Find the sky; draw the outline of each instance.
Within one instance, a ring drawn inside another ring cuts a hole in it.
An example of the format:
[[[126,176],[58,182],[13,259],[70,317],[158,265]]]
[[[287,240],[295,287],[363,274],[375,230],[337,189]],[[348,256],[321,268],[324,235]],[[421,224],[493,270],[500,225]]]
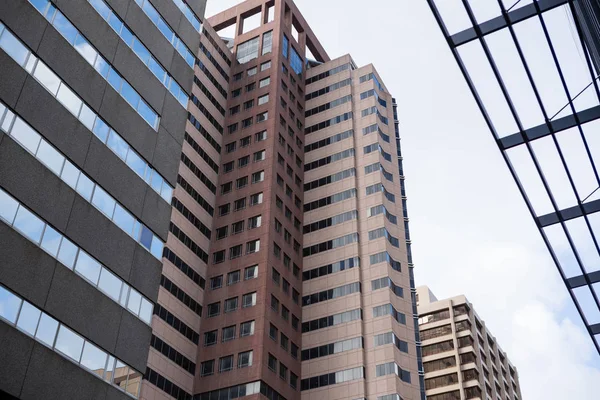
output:
[[[600,358],[585,330],[520,194],[432,14],[425,0],[373,0],[366,5],[363,0],[295,0],[298,6],[332,59],[350,52],[357,65],[373,63],[398,104],[413,255],[417,285],[427,284],[439,299],[461,294],[465,294],[519,371],[523,400],[573,399],[582,400],[597,400],[600,392]],[[236,4],[239,0],[208,0],[206,15],[210,16]],[[472,4],[482,4],[491,0],[471,0]],[[437,0],[451,6],[456,0]],[[503,45],[500,37],[496,50],[502,51]],[[512,81],[513,89],[519,90],[520,84]],[[540,71],[545,72],[547,64],[542,63]]]

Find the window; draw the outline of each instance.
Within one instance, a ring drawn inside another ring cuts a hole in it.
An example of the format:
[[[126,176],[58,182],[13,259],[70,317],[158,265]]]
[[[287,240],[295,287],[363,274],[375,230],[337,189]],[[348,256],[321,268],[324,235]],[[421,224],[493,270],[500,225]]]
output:
[[[236,147],[236,142],[232,142],[225,145],[225,149],[226,153],[230,153],[234,151],[235,151]]]
[[[208,347],[209,346],[215,345],[217,342],[217,337],[218,331],[214,330],[209,332],[204,333],[204,346]]]
[[[268,356],[268,368],[274,372],[276,372],[277,368],[277,360],[273,355],[269,353]]]
[[[271,61],[269,61],[262,63],[260,66],[260,71],[264,71],[270,68],[271,68]]]
[[[245,351],[247,352],[242,352],[238,354],[238,368],[243,368],[247,367],[252,366],[253,356],[253,351]]]
[[[261,226],[261,222],[262,218],[259,214],[259,216],[255,216],[248,219],[248,230],[257,228]]]
[[[277,195],[276,197],[276,204],[277,208],[281,209],[279,210],[283,209],[283,202]]]
[[[220,302],[216,302],[216,303],[209,304],[207,308],[208,316],[209,318],[212,317],[218,316],[220,313]]]
[[[265,160],[266,156],[266,151],[264,150],[260,150],[262,151],[255,152],[253,156],[254,163],[255,162],[257,162]]]
[[[243,106],[244,110],[246,110],[251,109],[254,105],[254,100],[252,99],[245,102],[244,102]]]
[[[300,269],[294,262],[293,269],[293,273],[294,277],[299,278],[300,273]]]
[[[277,159],[278,164],[282,166],[282,168],[285,164],[285,159],[282,155],[278,153],[278,161]]]
[[[284,251],[284,257],[283,262],[285,267],[289,270],[291,263],[291,259]]]
[[[242,256],[242,244],[231,247],[229,250],[230,257],[230,259],[234,259]]]
[[[244,229],[245,221],[241,220],[243,221],[239,221],[232,224],[232,235],[235,235],[240,233],[244,231]]]
[[[264,181],[264,171],[260,171],[252,174],[252,182],[253,184]]]
[[[229,214],[230,210],[230,203],[219,206],[219,216],[223,216]]]
[[[228,355],[230,356],[226,356],[219,359],[219,371],[220,373],[229,371],[233,369],[233,355]]]
[[[253,336],[254,332],[255,321],[247,321],[240,324],[240,337]]]
[[[263,36],[262,55],[269,54],[272,50],[272,41],[273,31],[270,31],[263,34]]]
[[[299,302],[299,293],[296,289],[292,289],[292,299],[297,305]]]
[[[252,126],[253,122],[253,119],[254,118],[250,117],[243,120],[242,121],[242,129],[248,128],[248,127]]]
[[[269,333],[270,338],[276,342],[277,342],[278,336],[278,329],[272,324],[270,324]]]
[[[258,238],[257,240],[253,240],[249,242],[246,243],[246,254],[250,254],[258,252],[260,249],[260,241]]]
[[[287,381],[287,376],[288,370],[286,366],[284,364],[280,363],[279,368],[279,377],[285,381]]]
[[[292,235],[291,234],[287,229],[284,229],[284,239],[286,243],[290,244],[291,242]]]
[[[232,182],[228,182],[222,185],[221,186],[221,194],[226,194],[232,191],[233,186]]]
[[[235,298],[226,299],[224,303],[224,313],[228,313],[237,310],[238,306],[238,297],[233,297]]]
[[[263,193],[261,192],[262,193],[257,193],[250,196],[250,206],[259,205],[257,204],[262,204],[263,198]]]
[[[292,215],[292,211],[287,207],[285,207],[285,214],[284,214],[287,219],[291,221]]]
[[[290,285],[288,281],[284,278],[282,280],[282,291],[288,295],[289,295],[289,291]],[[286,317],[285,319],[287,319]]]
[[[269,100],[269,94],[265,94],[265,95],[258,97],[258,105],[262,105],[267,103]]]
[[[270,77],[266,77],[268,78],[261,79],[259,82],[259,87],[262,88],[268,86],[270,83]]]
[[[236,335],[236,325],[231,325],[233,326],[229,326],[222,329],[222,342],[225,342],[230,341],[235,339]]]
[[[229,113],[230,115],[234,115],[240,112],[240,107],[241,106],[237,105],[235,106],[231,108],[230,107]]]
[[[239,63],[242,64],[246,63],[253,59],[258,57],[258,52],[260,37],[256,37],[245,42],[238,45],[237,50],[236,57]]]
[[[255,90],[256,86],[256,84],[254,81],[253,83],[246,85],[245,90],[247,91],[245,92],[250,92],[254,90]]]
[[[278,286],[280,283],[281,276],[280,274],[275,268],[272,268],[272,279]]]
[[[234,201],[234,211],[239,211],[245,208],[246,206],[246,198],[244,197],[245,198],[238,199]],[[242,229],[243,231],[243,227],[242,225]]]
[[[214,373],[214,360],[210,360],[201,363],[201,376],[206,376],[213,375]]]
[[[224,173],[229,173],[233,171],[234,169],[235,164],[232,160],[231,162],[225,163],[224,166]]]
[[[283,188],[284,184],[284,180],[278,173],[277,176],[276,181],[279,186]]]
[[[225,261],[225,250],[221,250],[214,253],[213,254],[213,264],[217,264],[221,263]]]
[[[219,276],[218,276],[210,278],[210,289],[213,290],[218,289],[222,287],[223,280],[223,276],[221,275]]]
[[[238,159],[238,168],[242,168],[246,167],[249,163],[250,158],[249,156],[245,156]]]
[[[299,327],[299,318],[292,314],[292,328],[297,331]]]
[[[240,140],[240,146],[243,148],[249,146],[251,143],[251,136],[247,136],[241,139]]]
[[[243,295],[242,300],[242,308],[244,308],[251,307],[256,305],[256,292],[254,292]]]
[[[257,71],[258,71],[257,67],[252,67],[254,68],[251,68],[247,70],[247,74],[248,76],[252,76],[256,75]]]
[[[248,185],[248,176],[243,177],[239,178],[236,181],[236,188],[239,189],[243,188]]]
[[[234,98],[239,97],[241,93],[241,88],[240,88],[233,90],[231,93],[231,97]]]
[[[283,331],[280,335],[280,347],[287,351],[289,346],[289,339],[285,334],[284,336]]]
[[[274,223],[275,230],[277,233],[281,233],[282,229],[282,225],[280,221],[275,218]]]
[[[227,275],[227,286],[232,285],[237,283],[240,282],[240,278],[241,272],[240,270],[236,270],[236,271],[229,272]]]
[[[228,226],[223,227],[217,228],[216,233],[216,239],[219,240],[220,240],[228,236]]]
[[[258,123],[266,121],[268,118],[268,112],[264,112],[259,114],[256,116],[256,122]]]
[[[240,72],[238,73],[233,76],[233,80],[234,82],[237,81],[241,80],[243,77],[243,72]]]
[[[281,257],[281,250],[280,246],[275,243],[274,244],[274,249],[273,253],[276,258],[280,259]]]
[[[267,136],[267,134],[266,130],[264,131],[262,131],[255,134],[255,142],[260,142],[266,140]],[[259,100],[259,105],[260,103],[260,98]]]
[[[298,358],[298,354],[299,348],[297,345],[292,342],[291,345],[291,356],[296,359]]]
[[[258,265],[253,265],[255,266],[246,267],[244,271],[244,280],[248,280],[257,278],[258,274]]]
[[[271,307],[274,311],[279,312],[279,300],[273,295],[271,295]]]
[[[290,385],[293,389],[297,389],[297,386],[298,376],[296,375],[292,372],[290,372]]]
[[[232,134],[238,130],[238,124],[237,122],[228,126],[228,133],[231,134]]]

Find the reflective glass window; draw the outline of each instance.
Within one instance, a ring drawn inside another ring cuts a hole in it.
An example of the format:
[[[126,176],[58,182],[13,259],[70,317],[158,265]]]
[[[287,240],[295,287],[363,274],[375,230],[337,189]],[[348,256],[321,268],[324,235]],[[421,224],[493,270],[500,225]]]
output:
[[[77,362],[80,360],[83,347],[84,343],[84,339],[74,332],[67,328],[62,324],[59,329],[58,335],[56,341],[55,349],[59,351],[68,357]]]
[[[50,347],[54,346],[54,339],[55,339],[59,323],[51,317],[46,314],[42,313],[35,336],[36,339]]]
[[[2,287],[0,287],[0,317],[14,324],[16,322],[19,311],[21,304],[21,299]]]
[[[20,207],[17,213],[13,226],[21,232],[25,236],[37,244],[40,242],[45,225],[39,218],[23,207]]]
[[[26,302],[23,302],[17,323],[17,327],[22,330],[26,332],[32,336],[34,336],[36,331],[39,320],[40,319],[41,311],[32,305]]]

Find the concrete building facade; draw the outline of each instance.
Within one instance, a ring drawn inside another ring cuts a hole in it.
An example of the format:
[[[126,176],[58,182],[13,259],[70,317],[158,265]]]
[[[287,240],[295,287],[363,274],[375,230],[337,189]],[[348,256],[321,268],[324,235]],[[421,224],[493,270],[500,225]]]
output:
[[[423,362],[427,399],[438,400],[460,400],[471,399],[494,400],[522,400],[518,372],[485,324],[475,311],[471,303],[462,295],[439,301],[426,285],[416,288],[419,317],[419,324],[423,355]]]

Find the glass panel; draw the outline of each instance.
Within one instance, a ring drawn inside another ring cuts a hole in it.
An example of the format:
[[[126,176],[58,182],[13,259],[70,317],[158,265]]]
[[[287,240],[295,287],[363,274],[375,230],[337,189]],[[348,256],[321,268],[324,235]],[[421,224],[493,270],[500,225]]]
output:
[[[129,373],[128,381],[127,383],[126,392],[136,397],[137,397],[141,384],[142,377],[141,373],[138,372],[130,368]]]
[[[36,339],[50,347],[54,346],[54,342],[59,324],[56,320],[46,314],[42,313],[37,330],[36,335],[35,334]]]
[[[58,92],[57,98],[63,105],[66,108],[73,114],[78,117],[81,108],[82,102],[75,94],[72,90],[67,87],[64,83],[62,83]]]
[[[150,324],[152,317],[153,308],[153,304],[144,298],[142,298],[141,306],[139,316],[142,320],[148,324]]]
[[[51,93],[56,97],[61,81],[56,74],[53,73],[46,65],[39,61],[34,72],[34,75],[43,86]]]
[[[23,66],[26,60],[29,53],[27,49],[13,34],[9,32],[5,29],[0,38],[0,47],[12,58],[20,65]]]
[[[125,81],[123,81],[123,84],[121,90],[121,94],[126,101],[133,107],[137,109],[137,106],[140,101],[140,95]]]
[[[39,319],[40,319],[41,311],[32,305],[24,301],[18,318],[17,327],[27,333],[33,336],[35,335]]]
[[[121,292],[122,281],[115,275],[106,269],[106,268],[102,268],[98,285],[100,289],[106,293],[110,297],[117,302],[119,301],[119,297]]]
[[[71,163],[67,159],[65,161],[61,175],[61,179],[66,183],[72,188],[75,189],[77,185],[77,183],[80,173],[78,169]]]
[[[13,226],[21,232],[25,236],[37,244],[40,242],[43,231],[45,225],[39,218],[23,207],[20,207],[17,213]]]
[[[96,185],[92,201],[92,204],[96,206],[97,208],[111,219],[114,213],[116,202],[111,196],[106,193],[103,189]]]
[[[90,44],[82,35],[78,35],[75,41],[74,47],[88,63],[93,66],[95,64],[96,58],[98,54],[94,48]]]
[[[130,148],[127,154],[126,161],[127,165],[138,175],[143,178],[145,173],[146,167],[146,163],[136,152],[131,149]]]
[[[142,226],[142,231],[141,236],[139,241],[142,245],[148,249],[150,249],[152,241],[153,235],[151,231],[145,226]]]
[[[75,271],[91,282],[96,285],[98,281],[101,269],[101,267],[99,263],[86,253],[84,251],[80,251],[77,260]]]
[[[127,382],[127,378],[129,371],[129,367],[117,359],[115,366],[113,383],[117,386],[124,390],[125,390]]]
[[[58,336],[56,342],[55,349],[70,358],[77,362],[79,362],[81,356],[82,350],[84,343],[84,339],[74,332],[68,328],[63,325],[61,325],[59,329]]]
[[[21,119],[20,118],[16,118],[12,129],[10,134],[15,140],[19,142],[22,146],[33,154],[36,154],[37,149],[41,139],[41,136]]]
[[[119,74],[112,68],[109,67],[108,77],[107,79],[110,85],[118,92],[120,92],[122,81],[123,81]]]
[[[114,373],[115,359],[113,356],[109,355],[106,369],[106,373],[104,377],[104,379],[108,382],[112,382],[113,374]]]
[[[94,126],[93,133],[104,143],[106,143],[107,137],[108,137],[110,128],[108,126],[104,121],[99,118],[97,118]]]
[[[126,160],[129,147],[127,143],[115,132],[111,129],[107,144],[107,146],[115,152],[122,160]]]
[[[151,58],[149,51],[146,48],[139,40],[135,40],[134,44],[133,45],[133,50],[136,54],[142,61],[145,64],[147,64]]]
[[[106,367],[106,363],[108,355],[103,351],[89,342],[86,342],[84,347],[83,352],[81,359],[81,364],[102,378],[104,375],[104,371]]]
[[[587,324],[592,325],[600,323],[600,310],[593,297],[591,290],[591,288],[587,286],[583,286],[575,289],[573,291],[582,310],[586,320]]]
[[[72,45],[75,43],[75,39],[78,33],[76,28],[59,12],[57,12],[52,24],[56,28],[58,32],[62,34],[68,42]]]
[[[100,56],[98,56],[95,64],[94,67],[99,74],[106,79],[110,70],[110,67],[108,63]]]
[[[60,176],[63,165],[65,158],[45,141],[41,141],[37,153],[37,158],[41,161],[53,172],[58,176]]]
[[[133,230],[133,226],[135,221],[133,216],[130,214],[118,204],[116,205],[113,218],[113,222],[128,234],[131,235]]]
[[[127,308],[131,311],[136,315],[138,315],[140,308],[141,301],[142,297],[141,297],[140,293],[139,293],[133,289],[131,289],[127,306]]]
[[[92,181],[83,174],[80,174],[79,177],[76,188],[76,190],[82,197],[88,201],[90,201],[94,187],[94,185]]]
[[[51,255],[55,258],[57,256],[62,237],[62,235],[48,225],[46,227],[41,244],[41,247]]]
[[[6,193],[0,189],[0,218],[8,222],[8,224],[12,225],[18,208],[19,207],[19,203]]]
[[[96,115],[86,104],[82,104],[82,107],[78,118],[84,125],[87,128],[91,131],[93,128],[96,117]]]
[[[74,244],[67,239],[63,237],[60,248],[58,256],[58,260],[64,265],[68,267],[69,269],[73,269],[74,262],[77,255],[78,249]]]
[[[157,236],[153,236],[150,251],[152,255],[156,258],[160,260],[162,258],[163,248],[163,243]]]
[[[156,130],[157,127],[158,117],[154,111],[143,101],[140,101],[137,110],[142,117]]]
[[[14,324],[16,322],[19,311],[21,304],[21,299],[2,287],[0,287],[0,317]]]

